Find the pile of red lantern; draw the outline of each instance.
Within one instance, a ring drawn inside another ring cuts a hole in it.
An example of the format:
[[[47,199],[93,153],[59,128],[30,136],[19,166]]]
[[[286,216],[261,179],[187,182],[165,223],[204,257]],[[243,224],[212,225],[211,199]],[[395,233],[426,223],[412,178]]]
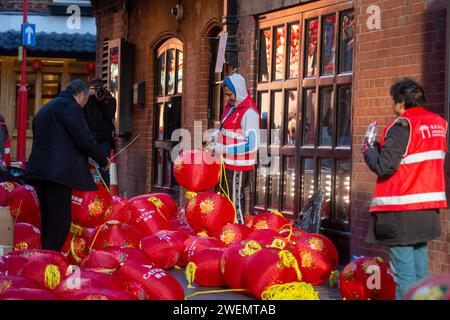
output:
[[[189,288],[222,286],[261,299],[319,299],[318,293],[313,286],[325,284],[339,264],[337,250],[329,239],[319,234],[310,234],[294,227],[281,213],[274,211],[263,212],[254,217],[246,216],[246,225],[235,224],[235,208],[227,196],[210,190],[219,182],[221,165],[204,151],[185,151],[175,162],[174,170],[175,176],[182,187],[196,193],[181,210],[170,195],[161,193],[147,194],[128,199],[113,197],[100,184],[97,191],[72,191],[72,228],[61,253],[40,249],[39,208],[35,192],[31,187],[4,183],[0,185],[0,200],[11,208],[11,212],[16,220],[14,250],[0,259],[0,299],[47,299],[88,300],[95,299],[118,300],[136,299],[140,300],[185,299],[185,288],[167,270],[174,268],[184,268]],[[388,268],[378,260],[363,260],[353,268],[347,267],[341,277],[340,290],[347,299],[392,298],[392,287],[371,292],[353,289],[357,283],[366,280],[368,265],[375,261],[383,273],[383,281],[389,280]]]

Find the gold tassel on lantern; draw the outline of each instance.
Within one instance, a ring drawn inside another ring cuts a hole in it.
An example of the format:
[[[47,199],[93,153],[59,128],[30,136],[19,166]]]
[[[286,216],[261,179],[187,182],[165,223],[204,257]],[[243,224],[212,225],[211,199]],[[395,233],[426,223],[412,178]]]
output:
[[[302,282],[291,282],[293,283],[280,284],[272,285],[262,293],[262,300],[319,300],[319,296],[317,291],[315,291],[312,285],[308,283]]]
[[[61,280],[61,276],[58,267],[55,265],[50,264],[46,266],[44,274],[44,280],[47,287],[52,290],[57,286],[58,286]]]
[[[196,192],[188,191],[187,191],[185,195],[185,198],[188,200],[190,200],[196,197],[197,195],[197,193]]]
[[[195,263],[191,262],[190,261],[186,267],[185,272],[186,278],[188,282],[188,287],[189,289],[193,289],[196,288],[192,286],[191,283],[194,282],[195,278],[195,274],[197,269],[197,265]]]

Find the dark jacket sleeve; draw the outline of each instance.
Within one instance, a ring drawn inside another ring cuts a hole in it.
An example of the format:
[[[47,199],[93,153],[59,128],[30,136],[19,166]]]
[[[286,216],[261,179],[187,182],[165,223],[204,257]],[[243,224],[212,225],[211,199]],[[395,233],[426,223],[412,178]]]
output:
[[[111,122],[115,118],[116,108],[116,99],[110,94],[108,94],[103,101],[99,101],[98,103],[103,116],[106,121]]]
[[[8,135],[6,127],[4,125],[0,125],[0,157],[3,158],[5,154],[5,152],[4,145],[7,139],[8,139]]]
[[[397,123],[389,130],[386,137],[384,146],[380,148],[378,144],[373,148],[367,149],[364,153],[364,159],[370,169],[379,177],[383,179],[390,177],[397,171],[403,156],[405,154],[409,139],[409,134],[410,130],[406,123]]]
[[[72,104],[66,108],[62,108],[59,114],[60,120],[67,131],[72,138],[78,149],[79,149],[89,157],[98,163],[103,167],[107,165],[108,161],[100,147],[96,142],[91,133],[81,108],[79,105]]]

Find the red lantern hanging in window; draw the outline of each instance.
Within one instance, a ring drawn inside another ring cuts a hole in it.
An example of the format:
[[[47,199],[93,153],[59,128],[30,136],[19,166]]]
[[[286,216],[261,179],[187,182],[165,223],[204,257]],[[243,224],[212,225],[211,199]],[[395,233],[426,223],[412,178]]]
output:
[[[91,73],[94,73],[95,69],[95,62],[91,61],[90,61],[86,63],[86,69],[89,73],[93,74]]]
[[[43,67],[42,61],[38,59],[36,59],[32,61],[32,67],[35,72],[38,72],[42,70],[42,65]]]

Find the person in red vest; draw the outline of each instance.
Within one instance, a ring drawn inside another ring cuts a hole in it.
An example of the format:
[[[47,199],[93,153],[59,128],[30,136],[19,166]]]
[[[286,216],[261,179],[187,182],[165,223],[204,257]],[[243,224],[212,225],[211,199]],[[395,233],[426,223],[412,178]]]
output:
[[[7,126],[4,118],[1,114],[0,117],[0,163],[1,167],[3,170],[7,170],[7,167],[11,165],[11,159],[10,155],[11,149],[11,139],[9,135]]]
[[[244,77],[237,73],[225,78],[222,86],[226,102],[219,129],[217,134],[212,138],[215,142],[213,147],[216,155],[222,155],[224,163],[228,185],[230,193],[230,197],[234,204],[236,209],[236,222],[244,225],[245,197],[245,188],[249,185],[252,178],[252,172],[255,166],[259,142],[259,111],[253,99],[251,98],[246,86]]]
[[[393,110],[397,117],[384,128],[380,144],[376,143],[370,147],[366,142],[363,151],[364,158],[368,166],[378,177],[370,208],[371,215],[367,239],[371,243],[387,245],[391,267],[397,284],[396,299],[402,299],[409,288],[429,276],[427,242],[440,237],[440,226],[439,209],[447,207],[444,165],[447,144],[446,140],[447,122],[440,116],[426,109],[424,91],[417,83],[410,79],[405,79],[394,84],[391,88],[391,95],[394,101]]]

